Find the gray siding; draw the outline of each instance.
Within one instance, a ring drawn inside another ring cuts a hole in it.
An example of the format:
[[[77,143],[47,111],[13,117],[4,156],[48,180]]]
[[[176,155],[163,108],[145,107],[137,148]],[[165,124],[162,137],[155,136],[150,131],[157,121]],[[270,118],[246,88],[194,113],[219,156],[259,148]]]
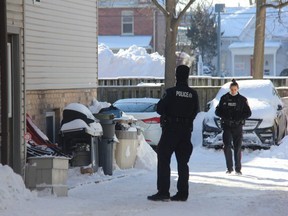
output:
[[[97,13],[97,0],[41,0],[41,4],[33,4],[33,0],[25,0],[25,55],[26,77],[26,90],[54,89],[85,88],[92,88],[96,87],[97,73]]]

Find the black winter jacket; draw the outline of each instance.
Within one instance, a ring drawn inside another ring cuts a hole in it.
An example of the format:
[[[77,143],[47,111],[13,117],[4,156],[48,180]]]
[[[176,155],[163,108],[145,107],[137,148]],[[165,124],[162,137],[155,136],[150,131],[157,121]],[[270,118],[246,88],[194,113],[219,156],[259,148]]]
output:
[[[157,113],[161,115],[161,120],[165,120],[169,121],[169,120],[173,123],[169,125],[171,125],[179,120],[179,126],[183,126],[188,125],[189,128],[193,129],[193,121],[199,111],[199,104],[198,95],[196,91],[188,86],[187,82],[177,82],[176,86],[168,89],[166,91],[160,100],[157,105]],[[186,124],[180,124],[183,123],[188,123]]]
[[[218,105],[216,108],[215,113],[218,116],[225,122],[226,121],[242,122],[251,116],[251,111],[247,101],[247,98],[239,94],[232,96],[229,92],[222,96]]]

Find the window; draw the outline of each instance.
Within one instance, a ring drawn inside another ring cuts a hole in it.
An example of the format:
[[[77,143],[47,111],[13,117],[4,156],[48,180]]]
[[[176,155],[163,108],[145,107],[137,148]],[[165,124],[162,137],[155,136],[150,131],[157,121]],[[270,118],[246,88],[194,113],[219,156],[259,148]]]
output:
[[[133,12],[131,11],[122,11],[122,34],[125,35],[133,35],[134,31],[134,21]]]

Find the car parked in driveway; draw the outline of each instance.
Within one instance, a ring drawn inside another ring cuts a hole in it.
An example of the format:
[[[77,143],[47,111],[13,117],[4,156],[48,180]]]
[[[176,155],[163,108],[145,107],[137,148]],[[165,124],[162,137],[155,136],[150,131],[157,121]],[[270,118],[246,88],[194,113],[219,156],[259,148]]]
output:
[[[287,120],[286,109],[273,84],[270,80],[241,80],[237,81],[239,85],[239,93],[246,97],[252,112],[251,117],[245,121],[243,128],[243,147],[262,148],[268,148],[272,145],[278,145],[283,137],[287,134]],[[223,85],[213,100],[209,103],[208,110],[203,121],[203,141],[202,145],[206,147],[219,148],[223,147],[222,135],[222,131],[219,117],[215,115],[215,110],[220,100],[221,96],[229,91],[230,82]]]
[[[129,115],[133,115],[137,120],[136,125],[143,129],[143,134],[147,143],[151,145],[152,147],[156,147],[157,146],[160,139],[161,133],[160,120],[160,116],[156,111],[157,104],[159,100],[160,99],[154,98],[128,98],[126,99],[121,99],[116,101],[113,105],[125,113]]]

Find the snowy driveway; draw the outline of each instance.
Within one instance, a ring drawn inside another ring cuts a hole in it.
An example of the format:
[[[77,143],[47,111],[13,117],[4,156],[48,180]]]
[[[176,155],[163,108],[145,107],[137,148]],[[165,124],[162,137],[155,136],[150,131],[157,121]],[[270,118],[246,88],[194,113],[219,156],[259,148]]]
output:
[[[69,184],[70,188],[68,197],[55,197],[51,196],[33,197],[27,200],[15,196],[5,202],[4,207],[0,205],[0,215],[5,216],[116,216],[165,216],[174,215],[215,216],[219,215],[224,216],[287,216],[288,206],[288,136],[284,138],[283,143],[278,147],[274,147],[269,150],[251,152],[247,150],[243,151],[243,176],[225,175],[225,162],[223,152],[202,148],[200,144],[201,128],[197,128],[193,133],[194,150],[190,162],[190,196],[187,202],[156,202],[148,201],[146,197],[156,192],[156,170],[133,169],[125,170],[116,170],[112,176],[105,176],[98,174],[91,176],[75,175],[76,169],[70,171]],[[175,156],[172,160],[171,194],[176,193],[176,183],[177,177]],[[0,194],[0,203],[1,205],[1,192]]]

